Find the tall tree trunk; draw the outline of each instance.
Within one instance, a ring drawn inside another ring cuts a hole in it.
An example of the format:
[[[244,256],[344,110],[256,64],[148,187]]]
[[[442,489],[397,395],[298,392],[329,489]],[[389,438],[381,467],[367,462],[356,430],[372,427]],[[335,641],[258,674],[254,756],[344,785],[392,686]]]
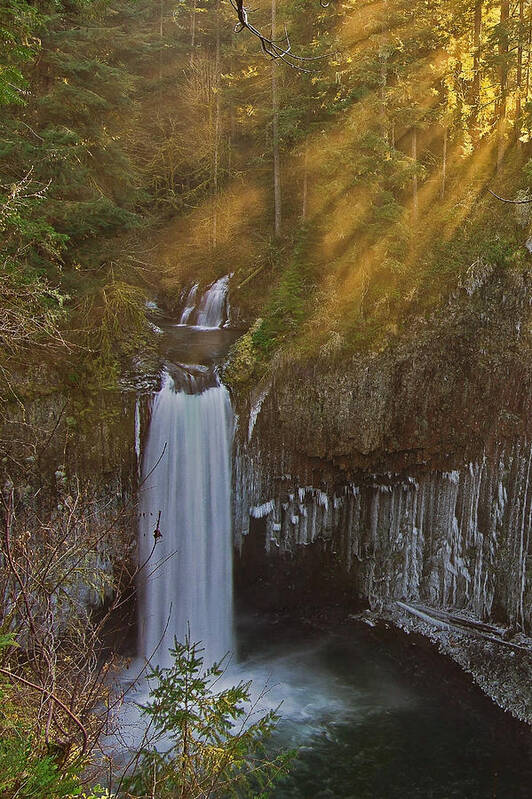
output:
[[[387,83],[388,61],[386,53],[381,52],[379,56],[381,64],[381,79],[380,100],[382,120],[383,136],[385,140],[388,140],[389,136],[388,122],[387,117],[386,90]]]
[[[516,100],[515,123],[515,136],[518,141],[521,133],[522,115],[521,105],[522,97],[523,69],[523,49],[524,27],[524,0],[519,0],[519,25],[517,55],[516,84]]]
[[[530,95],[530,82],[531,62],[532,40],[532,4],[529,5],[528,22],[527,45],[526,74],[525,92],[524,95],[525,103],[528,103]],[[527,122],[527,129],[530,137],[530,126]]]
[[[196,16],[197,0],[194,0],[193,9],[191,15],[191,41],[190,48],[191,46],[190,59],[190,66],[193,66],[195,57],[196,28]]]
[[[482,18],[482,4],[483,0],[477,0],[474,9],[473,55],[473,75],[472,98],[473,111],[472,112],[472,122],[474,126],[477,120],[480,104],[480,76],[481,40]]]
[[[412,216],[413,224],[416,224],[418,216],[418,183],[417,170],[413,176],[413,203]],[[417,169],[417,130],[414,126],[412,130],[412,159],[414,160],[416,169]]]
[[[272,124],[273,152],[273,173],[274,195],[274,231],[276,238],[281,235],[282,216],[281,213],[281,193],[280,170],[279,143],[279,113],[278,98],[277,75],[277,64],[274,59],[272,62],[272,111],[273,115]],[[273,41],[276,36],[276,0],[272,0],[271,13],[271,37]]]
[[[529,6],[527,34],[527,48],[526,71],[525,100],[525,104],[529,101],[530,91],[530,73],[531,61],[532,39],[532,2]]]
[[[446,181],[447,157],[448,130],[445,126],[443,134],[443,142],[442,163],[442,167],[441,186],[440,195],[442,201],[445,197]]]
[[[500,81],[500,97],[498,106],[497,133],[497,171],[500,171],[505,151],[505,135],[507,103],[508,75],[508,65],[507,61],[508,51],[508,34],[507,27],[509,16],[509,0],[501,0],[500,9],[500,23],[501,27],[498,50],[500,61],[499,73]]]
[[[227,173],[229,177],[231,177],[232,167],[232,144],[236,137],[235,110],[232,102],[229,106],[229,129],[227,141],[227,152],[228,156]],[[231,64],[228,70],[231,71]]]
[[[220,68],[220,4],[218,0],[216,7],[216,46],[215,67],[214,88],[216,103],[214,133],[213,175],[213,209],[212,232],[212,240],[213,250],[217,245],[217,233],[218,189],[219,167],[220,120],[221,116]]]
[[[164,30],[163,29],[163,6],[164,0],[160,0],[159,9],[159,33],[161,44],[159,54],[159,81],[163,80],[162,79],[162,52],[163,54],[162,43]]]
[[[302,205],[302,209],[301,218],[304,223],[307,217],[308,205],[308,144],[305,139],[304,151],[303,172],[303,182]]]

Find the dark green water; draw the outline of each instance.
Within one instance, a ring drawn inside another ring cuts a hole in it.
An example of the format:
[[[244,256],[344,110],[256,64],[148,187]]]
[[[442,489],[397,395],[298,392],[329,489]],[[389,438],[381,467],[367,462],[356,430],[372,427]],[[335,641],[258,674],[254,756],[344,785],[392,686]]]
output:
[[[531,735],[508,719],[474,688],[470,688],[462,674],[421,645],[392,631],[364,629],[354,623],[332,635],[310,633],[301,628],[267,624],[244,628],[241,638],[249,662],[241,664],[257,684],[269,677],[273,703],[283,698],[282,719],[275,737],[275,746],[297,747],[300,752],[289,777],[274,792],[275,799],[489,799],[530,799],[532,795]]]

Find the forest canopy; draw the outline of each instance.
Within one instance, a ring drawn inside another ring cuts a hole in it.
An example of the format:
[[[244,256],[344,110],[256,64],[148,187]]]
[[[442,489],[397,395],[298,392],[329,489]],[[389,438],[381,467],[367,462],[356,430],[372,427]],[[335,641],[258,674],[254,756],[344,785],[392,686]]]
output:
[[[263,319],[253,336],[258,371],[265,368],[273,352],[303,336],[307,347],[344,351],[382,345],[411,315],[440,302],[474,260],[483,259],[501,266],[524,257],[522,234],[512,208],[501,208],[487,189],[509,198],[527,196],[531,171],[528,154],[531,131],[530,77],[532,8],[529,2],[438,0],[434,2],[340,2],[324,7],[312,0],[275,1],[250,13],[224,0],[140,0],[6,1],[1,7],[0,100],[2,105],[0,211],[2,240],[3,369],[14,370],[21,349],[53,342],[56,364],[59,343],[76,340],[76,352],[65,357],[77,383],[111,385],[123,371],[136,348],[151,339],[144,309],[145,298],[158,298],[171,313],[192,276],[206,282],[231,271],[232,289],[246,324]],[[242,18],[284,53],[290,48],[292,69],[242,26]],[[23,298],[19,308],[12,307],[14,292]]]

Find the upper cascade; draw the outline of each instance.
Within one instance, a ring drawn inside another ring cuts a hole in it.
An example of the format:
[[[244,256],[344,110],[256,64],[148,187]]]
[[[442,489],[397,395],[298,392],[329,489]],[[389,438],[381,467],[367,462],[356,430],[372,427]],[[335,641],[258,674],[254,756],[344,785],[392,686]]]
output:
[[[229,275],[225,275],[210,285],[197,303],[198,284],[194,284],[188,292],[185,303],[185,307],[181,315],[180,324],[208,328],[219,328],[227,324],[229,315],[229,307],[227,297],[229,281]]]
[[[180,319],[180,324],[188,324],[191,316],[195,310],[197,292],[199,286],[195,283],[189,291],[187,295],[185,306]]]

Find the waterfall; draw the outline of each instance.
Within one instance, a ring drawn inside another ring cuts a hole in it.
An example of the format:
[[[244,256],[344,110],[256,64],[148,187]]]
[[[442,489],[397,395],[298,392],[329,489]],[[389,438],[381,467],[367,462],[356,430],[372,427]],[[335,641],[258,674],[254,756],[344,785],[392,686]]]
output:
[[[227,389],[217,382],[188,380],[186,391],[177,389],[175,380],[166,372],[161,390],[155,398],[142,466],[143,480],[139,526],[139,559],[141,564],[148,562],[141,571],[140,602],[140,655],[164,666],[169,662],[168,650],[175,637],[182,641],[189,626],[192,640],[202,642],[207,665],[233,649],[232,618],[232,552],[230,499],[231,485],[231,453],[233,414]],[[198,393],[190,392],[196,386]]]
[[[221,327],[225,321],[226,313],[226,301],[229,277],[224,276],[211,285],[207,290],[202,297],[199,307],[196,320],[196,325],[204,327]]]
[[[198,306],[196,302],[197,298],[198,284],[192,286],[185,301],[185,307],[181,315],[180,324],[196,326],[206,328],[220,328],[227,322],[228,312],[227,296],[229,280],[229,274],[219,279],[209,286],[201,298]]]
[[[180,324],[188,324],[191,316],[195,309],[196,298],[198,289],[198,284],[194,284],[188,293],[186,299],[185,303],[185,307],[181,315]]]

